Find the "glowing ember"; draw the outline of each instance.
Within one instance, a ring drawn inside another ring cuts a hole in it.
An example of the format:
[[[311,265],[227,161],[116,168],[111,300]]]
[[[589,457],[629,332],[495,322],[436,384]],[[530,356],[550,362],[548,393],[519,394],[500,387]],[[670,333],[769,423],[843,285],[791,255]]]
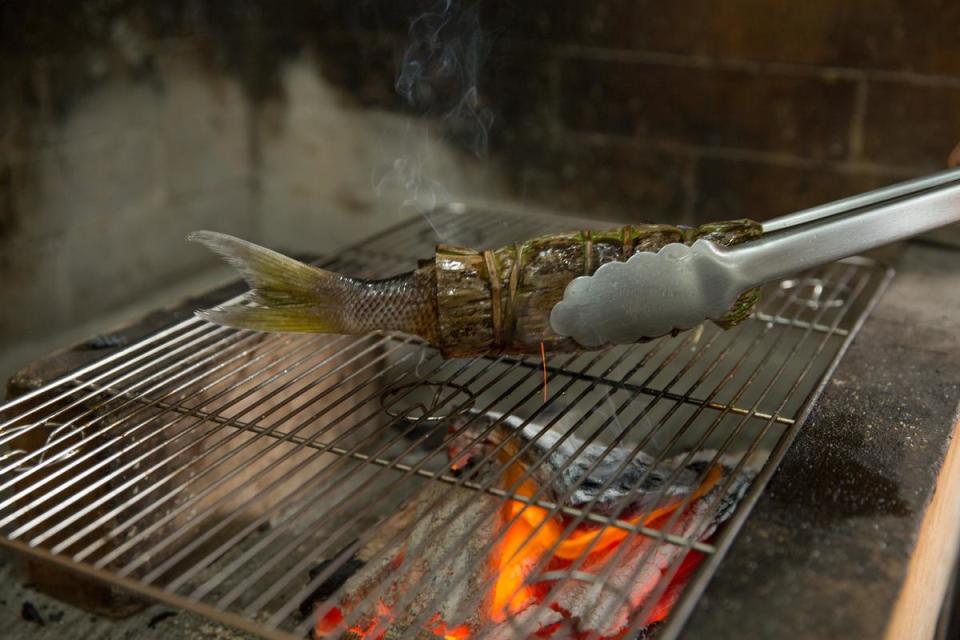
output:
[[[529,574],[549,550],[554,550],[548,564],[556,560],[569,562],[581,557],[589,547],[591,555],[601,554],[623,540],[628,532],[623,529],[611,527],[578,528],[558,544],[565,528],[556,518],[550,519],[548,510],[511,499],[501,510],[502,522],[511,523],[504,534],[503,541],[491,554],[491,568],[497,577],[491,593],[491,619],[496,622],[501,622],[537,602],[544,595],[536,592],[547,590],[523,584]],[[671,504],[626,520],[632,525],[650,526],[676,510],[684,500],[680,499]],[[710,491],[722,478],[722,469],[713,467],[702,484],[688,499],[692,502]],[[522,465],[513,463],[505,473],[505,486],[514,486],[523,475]],[[515,492],[519,496],[529,498],[535,495],[537,485],[527,478]]]
[[[465,640],[470,636],[469,629],[466,625],[462,625],[455,627],[448,627],[443,621],[439,620],[440,615],[438,612],[430,622],[430,629],[437,637],[442,637],[446,640]]]
[[[425,486],[402,511],[386,522],[380,540],[392,540],[386,547],[376,542],[355,552],[360,566],[336,589],[337,601],[322,603],[313,637],[376,640],[406,635],[459,640],[482,636],[488,640],[551,638],[620,640],[634,622],[646,631],[666,617],[704,556],[682,545],[666,544],[655,538],[589,522],[568,532],[569,518],[527,503],[537,495],[554,502],[576,489],[577,475],[526,474],[530,463],[517,447],[505,446],[474,473],[491,481],[499,474],[498,486],[516,492],[515,499],[505,501],[467,489],[450,490],[437,482]],[[630,517],[622,516],[629,525],[664,529],[681,538],[706,541],[731,514],[755,475],[758,463],[704,451],[663,461],[664,472],[648,483],[645,473],[654,463],[638,455],[628,477],[597,474],[573,506],[583,507],[602,497],[602,514],[617,518],[616,507],[627,499]],[[608,494],[607,478],[621,483]],[[639,610],[648,610],[644,620],[635,620]],[[593,467],[581,465],[584,473],[593,473]],[[666,506],[655,504],[663,494]]]

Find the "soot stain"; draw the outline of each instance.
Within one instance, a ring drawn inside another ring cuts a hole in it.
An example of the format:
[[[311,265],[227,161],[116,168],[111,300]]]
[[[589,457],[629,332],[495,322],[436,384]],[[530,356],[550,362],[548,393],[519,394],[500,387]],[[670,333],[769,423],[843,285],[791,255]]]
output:
[[[911,507],[900,495],[900,485],[895,479],[884,474],[879,459],[872,466],[869,461],[871,455],[866,449],[864,434],[867,429],[864,418],[855,414],[841,413],[821,422],[824,436],[816,435],[794,445],[789,464],[789,486],[772,493],[771,497],[783,506],[790,507],[802,506],[810,507],[821,521],[827,523],[849,518],[882,515],[905,517],[912,513]]]

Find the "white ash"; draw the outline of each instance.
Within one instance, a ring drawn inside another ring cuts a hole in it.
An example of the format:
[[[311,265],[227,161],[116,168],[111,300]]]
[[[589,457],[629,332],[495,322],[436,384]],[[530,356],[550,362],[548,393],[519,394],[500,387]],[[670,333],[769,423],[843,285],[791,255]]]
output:
[[[558,423],[543,431],[545,425],[532,421],[524,425],[525,420],[518,416],[489,412],[480,415],[482,422],[462,435],[450,449],[458,454],[480,432],[491,424],[497,423],[494,433],[488,439],[493,445],[518,432],[514,439],[523,444],[533,441],[533,447],[521,459],[529,467],[536,465],[533,478],[540,486],[548,485],[543,499],[562,502],[565,506],[577,508],[590,504],[590,512],[607,516],[622,509],[621,517],[653,510],[658,506],[686,496],[695,491],[716,454],[716,450],[703,450],[689,456],[686,452],[659,461],[653,456],[624,445],[614,447],[608,451],[607,446],[598,442],[591,442],[577,454],[585,439],[571,433],[543,460],[544,455],[566,434],[570,426]],[[740,455],[722,455],[716,462],[726,469],[732,469],[740,460]],[[479,459],[489,451],[489,446],[475,446],[466,453],[473,459]],[[628,495],[630,501],[624,510],[622,502]]]

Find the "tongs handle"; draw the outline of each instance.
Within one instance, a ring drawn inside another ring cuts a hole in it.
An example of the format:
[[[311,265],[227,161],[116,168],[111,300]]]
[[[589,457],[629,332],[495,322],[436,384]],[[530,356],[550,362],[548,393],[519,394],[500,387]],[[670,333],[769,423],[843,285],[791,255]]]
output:
[[[702,239],[689,246],[679,243],[667,244],[658,253],[637,252],[625,262],[610,262],[599,267],[593,275],[577,277],[567,285],[563,299],[551,310],[550,325],[557,334],[571,337],[583,347],[632,343],[644,337],[656,337],[678,329],[688,329],[708,318],[721,318],[744,290],[960,220],[960,168],[781,217],[764,224],[761,238],[727,248]]]
[[[960,179],[960,168],[954,168],[927,175],[848,197],[785,215],[763,223],[764,233],[771,233],[788,227],[792,227],[824,218],[833,215],[845,213],[868,206],[878,204],[904,196],[920,193],[935,187],[950,185]]]
[[[943,226],[960,221],[960,169],[954,169],[920,179],[896,185],[776,219],[763,225],[764,234],[760,239],[725,249],[718,249],[724,263],[735,271],[739,286],[745,289],[771,281]]]

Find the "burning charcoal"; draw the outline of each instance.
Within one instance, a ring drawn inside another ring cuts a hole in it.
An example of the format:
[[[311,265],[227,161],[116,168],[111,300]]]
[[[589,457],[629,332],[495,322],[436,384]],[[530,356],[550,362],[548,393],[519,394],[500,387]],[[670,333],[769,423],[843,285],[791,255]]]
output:
[[[419,619],[426,630],[442,628],[448,630],[443,635],[456,636],[481,627],[487,616],[485,608],[477,605],[476,596],[483,593],[487,552],[485,546],[495,534],[497,524],[495,516],[500,502],[496,497],[466,489],[451,490],[446,486],[431,482],[418,496],[414,505],[416,511],[413,529],[403,541],[386,548],[345,583],[336,603],[336,614],[318,622],[314,637],[336,637],[345,630],[328,629],[326,624],[332,618],[356,616],[349,629],[377,630],[377,634],[364,632],[367,637],[400,635]],[[398,519],[404,523],[408,514],[400,513]],[[437,508],[427,509],[434,502],[440,502]],[[394,522],[384,528],[394,529]]]
[[[40,613],[31,601],[24,601],[21,608],[21,618],[26,621],[30,622],[34,622],[42,626],[46,624]]]
[[[657,621],[643,627],[635,637],[634,635],[634,640],[648,640],[655,637],[664,623],[663,621]]]
[[[617,563],[606,581],[602,583],[568,580],[563,583],[551,602],[577,620],[579,631],[593,633],[605,637],[618,635],[627,627],[633,612],[647,605],[650,596],[660,585],[663,574],[688,554],[688,549],[644,536],[638,536],[630,543],[632,547],[618,558],[612,552],[595,559],[591,556],[581,568],[585,573],[597,575],[611,568],[607,566],[608,561]],[[745,492],[756,473],[754,468],[739,474],[725,494],[720,495],[721,483],[691,504],[679,518],[670,533],[699,541],[709,539],[720,524],[732,514],[733,508]],[[623,594],[629,595],[624,602]],[[720,508],[716,509],[718,499]]]
[[[167,619],[177,616],[177,612],[168,610],[159,613],[153,616],[149,621],[147,625],[148,628],[153,629],[160,623]]]
[[[325,614],[315,627],[315,638],[338,637],[346,633],[368,638],[410,635],[418,637],[573,638],[588,636],[604,640],[620,636],[643,607],[652,610],[640,630],[642,638],[665,617],[703,557],[701,553],[645,535],[630,535],[623,529],[583,523],[566,535],[568,519],[536,506],[482,492],[429,483],[404,511],[386,523],[392,547],[381,541],[372,555],[363,547],[356,554],[368,561],[317,609]],[[603,445],[590,443],[574,458],[583,441],[573,434],[561,444],[562,424],[532,440],[542,428],[516,417],[484,414],[480,425],[449,442],[450,468],[470,473],[472,483],[515,488],[516,495],[529,497],[542,487],[546,501],[572,494],[563,504],[598,511],[653,528],[669,527],[669,533],[695,541],[707,541],[733,512],[756,473],[764,453],[745,461],[737,475],[730,479],[740,457],[719,457],[711,450],[668,458],[647,474],[656,459],[623,447],[605,454]],[[518,479],[555,443],[558,449],[522,483]],[[470,443],[493,422],[501,423],[479,444]],[[499,444],[505,445],[481,467],[476,465]],[[669,584],[663,585],[665,573],[677,567]],[[512,457],[524,445],[529,445],[520,457]],[[505,470],[506,459],[514,460]]]
[[[628,517],[631,513],[649,512],[657,507],[659,502],[674,502],[691,494],[698,486],[710,459],[701,454],[687,462],[685,453],[658,462],[653,456],[626,446],[616,447],[608,451],[606,446],[597,442],[590,442],[576,455],[584,443],[583,439],[573,434],[566,437],[544,461],[539,462],[573,424],[575,416],[558,422],[542,434],[543,425],[532,421],[524,427],[522,418],[487,411],[482,417],[485,422],[467,431],[452,446],[452,453],[459,452],[458,448],[473,440],[479,432],[491,424],[499,423],[487,438],[492,446],[511,436],[519,444],[535,440],[524,456],[525,469],[535,465],[536,485],[549,487],[542,499],[554,502],[565,496],[564,505],[576,508],[589,504],[592,514],[607,515],[628,495],[633,495],[633,502],[621,517]],[[481,458],[490,448],[474,446],[471,451],[472,457]]]
[[[572,633],[565,631],[567,624],[549,628],[549,634],[572,638],[587,633],[602,638],[617,636],[623,632],[634,613],[648,604],[651,594],[661,586],[664,573],[678,562],[683,568],[655,604],[648,622],[659,620],[668,612],[689,574],[699,562],[699,554],[643,535],[629,538],[621,529],[582,527],[562,540],[563,528],[559,523],[546,520],[547,512],[533,508],[524,509],[516,501],[512,512],[521,516],[511,520],[504,538],[518,537],[522,553],[514,551],[514,561],[502,556],[497,561],[498,572],[496,594],[504,586],[506,596],[495,597],[493,611],[504,611],[495,621],[509,621],[514,628],[518,623],[517,613],[532,609],[543,613],[524,616],[524,629],[516,630],[516,637],[543,636],[549,610],[559,611],[576,625]],[[669,533],[695,540],[707,540],[732,511],[731,502],[739,500],[755,474],[757,468],[749,463],[722,495],[718,493],[724,485],[724,476],[729,476],[734,461],[721,459],[722,465],[707,472],[707,461],[715,457],[715,452],[703,450],[686,468],[700,467],[706,474],[702,484],[688,495],[689,504],[679,513],[669,507],[661,508],[658,516],[635,523],[652,526],[673,520]],[[540,581],[530,574],[536,563],[547,564]],[[571,562],[578,563],[572,570],[564,569]],[[535,540],[529,537],[535,529],[539,531]]]
[[[575,623],[558,611],[545,607],[530,607],[516,614],[507,620],[497,625],[485,636],[486,640],[513,640],[533,636],[553,638],[557,640],[576,637]]]
[[[555,496],[570,495],[566,502],[567,506],[578,507],[594,501],[591,509],[596,513],[603,513],[633,491],[639,496],[658,495],[672,474],[676,473],[664,497],[669,498],[688,495],[699,483],[699,474],[692,470],[684,469],[677,471],[678,461],[670,460],[661,463],[651,470],[657,460],[642,451],[635,453],[629,447],[617,447],[605,453],[606,447],[597,443],[589,443],[582,452],[574,458],[578,449],[583,446],[583,440],[574,434],[565,439],[544,461],[545,471],[551,478],[550,486]],[[556,444],[563,433],[549,429],[537,439],[535,449],[537,458]],[[523,429],[523,436],[533,438],[542,427],[529,425]],[[645,509],[649,506],[637,503],[637,509]],[[582,479],[578,487],[571,494],[571,490]],[[627,466],[617,473],[625,461]]]
[[[351,557],[303,600],[299,607],[300,614],[304,617],[309,616],[313,611],[316,604],[324,601],[330,597],[346,583],[348,579],[364,567],[365,562],[355,557]],[[313,580],[332,564],[333,559],[327,559],[309,571],[309,580]]]

